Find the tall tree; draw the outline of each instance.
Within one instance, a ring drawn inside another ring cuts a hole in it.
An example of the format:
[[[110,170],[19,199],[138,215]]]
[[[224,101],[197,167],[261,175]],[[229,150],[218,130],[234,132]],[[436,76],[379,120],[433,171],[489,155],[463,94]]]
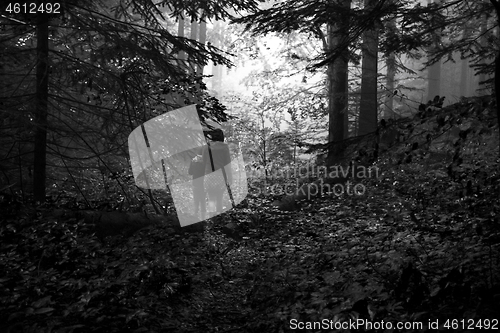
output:
[[[45,13],[40,13],[37,15],[36,36],[37,45],[36,50],[37,54],[36,73],[36,88],[35,97],[36,103],[34,147],[34,170],[33,193],[35,201],[44,202],[45,200],[46,163],[47,123],[49,69],[49,16]]]
[[[484,19],[494,10],[493,2],[453,0],[454,1],[437,1],[429,3],[427,7],[422,8],[421,15],[427,17],[428,21],[426,27],[415,32],[415,35],[421,39],[425,39],[430,42],[427,52],[428,59],[425,65],[429,66],[442,60],[450,60],[458,54],[463,58],[467,59],[478,75],[493,73],[496,50],[495,44],[498,39],[491,33],[492,27],[492,22]],[[437,77],[431,73],[433,69],[429,68],[431,77],[435,83],[439,82]],[[429,92],[429,99],[440,92],[431,88],[434,92]],[[486,80],[485,84],[491,84],[493,80]]]
[[[500,50],[498,50],[497,53],[495,61],[494,84],[495,94],[496,98],[497,112],[497,120],[499,128],[500,128],[500,76]],[[500,29],[500,2],[497,0],[490,0],[491,2],[494,6],[497,18],[497,29]],[[500,143],[499,145],[499,150],[500,148]]]
[[[303,115],[299,114],[299,110],[293,108],[289,108],[288,112],[290,116],[291,120],[287,122],[289,126],[288,133],[287,133],[290,138],[289,143],[291,140],[293,147],[293,165],[296,166],[297,164],[297,149],[304,143],[306,125],[305,124]]]
[[[466,97],[469,93],[469,88],[471,84],[469,74],[469,66],[470,68],[469,60],[465,58],[461,57],[461,67],[460,88],[460,96]],[[471,31],[470,27],[466,26],[464,26],[462,33],[464,39],[468,37],[471,32]]]
[[[198,33],[198,22],[194,19],[191,20],[191,24],[190,39],[196,41],[197,41]],[[189,64],[190,72],[194,74],[196,70],[197,66],[196,63],[190,61]]]
[[[204,45],[205,45],[206,41],[207,30],[207,26],[206,19],[202,17],[201,20],[199,32],[199,42]],[[200,63],[197,67],[197,74],[198,76],[202,76],[203,75],[203,71],[204,65]]]
[[[212,82],[212,89],[215,95],[217,96],[221,93],[222,85],[223,70],[223,66],[219,66],[215,63],[212,63],[212,73],[213,77]],[[217,49],[222,49],[225,32],[225,27],[223,22],[216,21],[214,24],[213,34],[212,36],[213,40],[213,44]]]
[[[183,51],[196,66],[212,61],[218,64],[230,64],[228,59],[219,54],[219,49],[171,33],[172,22],[183,13],[199,21],[201,10],[205,18],[223,19],[228,17],[227,7],[237,11],[256,8],[256,2],[252,0],[206,1],[200,4],[189,2],[155,2],[148,0],[124,0],[90,1],[83,6],[75,0],[62,3],[63,14],[47,17],[43,14],[29,16],[16,13],[0,17],[4,28],[0,45],[4,56],[0,61],[7,65],[0,80],[1,91],[9,95],[2,100],[9,118],[13,118],[12,124],[29,124],[28,130],[20,126],[16,131],[2,126],[1,163],[3,172],[0,176],[2,181],[22,188],[26,174],[36,176],[33,188],[37,200],[45,200],[46,176],[50,178],[50,188],[56,190],[64,178],[70,179],[80,196],[88,192],[95,195],[92,182],[100,164],[108,173],[117,168],[128,168],[126,157],[127,128],[132,129],[151,118],[186,102],[197,103],[201,119],[212,118],[218,122],[227,119],[223,106],[207,94],[202,85],[194,80],[178,62],[178,54]],[[13,156],[11,147],[19,146],[19,154]],[[29,162],[24,156],[34,155],[34,160]],[[25,144],[28,137],[35,147]],[[30,72],[36,65],[36,78]],[[26,64],[15,66],[21,58]],[[181,97],[174,101],[171,92]],[[171,6],[168,13],[163,10],[164,6]],[[37,106],[31,105],[34,96]],[[12,132],[17,135],[4,136]],[[46,43],[50,40],[50,49]],[[30,48],[36,42],[36,48]]]
[[[386,59],[386,91],[387,89],[386,97],[384,103],[384,118],[387,119],[392,118],[394,114],[394,97],[395,87],[396,65],[396,56],[394,52],[390,52],[385,55]],[[395,18],[389,20],[387,24],[388,35],[393,35],[392,38],[394,38],[394,34],[397,34]]]
[[[428,90],[427,99],[432,100],[435,96],[440,95],[441,77],[441,60],[435,62],[428,67]],[[439,48],[441,41],[441,29],[436,29],[433,34],[433,48]],[[440,5],[439,0],[434,0],[435,4]],[[432,3],[433,0],[428,0],[428,3]]]
[[[177,36],[182,38],[186,37],[184,36],[185,26],[185,22],[183,14],[183,12],[181,11],[178,16],[178,23]],[[183,65],[184,65],[183,61],[185,61],[185,52],[181,50],[179,50],[178,56],[178,60],[182,66]]]
[[[345,130],[348,105],[348,49],[344,48],[337,58],[332,58],[328,65],[327,75],[328,79],[328,105],[329,123],[328,140],[330,145],[328,150],[327,159],[327,165],[333,165],[342,155],[343,151],[338,143],[342,142],[347,134]],[[340,17],[337,23],[327,23],[328,45],[328,54],[334,53],[338,47],[346,44],[349,37],[349,14],[351,4],[351,0],[342,0],[339,4]]]
[[[488,20],[491,16],[490,13],[487,13],[482,16],[480,26],[481,35],[480,40],[480,44],[482,48],[488,47]],[[479,85],[478,94],[480,95],[484,95],[488,94],[488,90],[484,83],[486,82],[489,75],[483,72],[479,74],[478,81]],[[484,58],[481,63],[482,67],[487,66],[488,60]]]
[[[232,21],[246,24],[246,28],[251,31],[253,35],[275,32],[288,34],[295,31],[309,34],[321,40],[325,46],[322,52],[311,57],[311,61],[306,68],[314,73],[320,68],[327,67],[328,110],[329,114],[328,156],[328,164],[332,164],[342,152],[340,141],[344,140],[346,135],[347,83],[347,62],[358,57],[353,48],[365,31],[373,26],[373,22],[389,16],[399,15],[401,22],[401,31],[396,38],[384,38],[384,51],[390,50],[395,53],[408,52],[422,46],[425,41],[418,40],[413,36],[415,27],[422,28],[425,24],[426,17],[421,13],[422,9],[418,5],[413,9],[403,2],[383,0],[374,2],[374,7],[370,10],[363,10],[351,5],[351,1],[345,0],[327,1],[294,0],[275,3],[271,8],[263,9]]]
[[[378,76],[378,47],[379,41],[378,30],[379,28],[375,22],[372,22],[371,27],[365,31],[363,35],[362,54],[362,67],[361,96],[359,116],[359,135],[367,134],[375,131],[377,127],[378,97],[378,84],[377,80]],[[375,0],[365,0],[365,8],[372,11],[376,2]]]
[[[312,72],[323,66],[327,66],[327,81],[329,122],[328,139],[329,144],[328,155],[328,163],[334,163],[336,156],[341,155],[341,145],[337,145],[346,137],[347,94],[348,62],[351,54],[349,48],[360,36],[364,30],[363,25],[351,9],[351,1],[346,0],[319,2],[297,0],[277,3],[271,8],[266,9],[239,19],[234,20],[234,22],[247,24],[247,29],[252,30],[253,34],[264,34],[270,32],[289,33],[293,31],[308,33],[323,41],[323,52],[312,59],[312,63],[308,67]]]

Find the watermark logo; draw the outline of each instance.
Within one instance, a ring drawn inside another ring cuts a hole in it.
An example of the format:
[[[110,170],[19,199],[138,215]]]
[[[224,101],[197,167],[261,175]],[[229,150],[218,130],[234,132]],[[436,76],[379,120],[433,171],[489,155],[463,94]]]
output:
[[[189,105],[164,114],[154,118],[135,128],[129,136],[128,141],[130,160],[136,185],[145,189],[165,189],[169,187],[181,226],[185,226],[199,222],[228,210],[242,201],[248,193],[247,179],[242,155],[238,145],[224,143],[222,131],[214,131],[213,142],[208,143],[205,137],[195,105]]]
[[[379,168],[375,166],[369,167],[353,164],[346,166],[337,165],[329,168],[325,166],[307,165],[292,167],[280,170],[274,170],[266,175],[262,170],[254,170],[249,172],[250,186],[257,195],[267,195],[280,196],[282,195],[293,196],[297,199],[310,199],[316,196],[330,195],[339,197],[344,195],[355,196],[363,196],[366,192],[366,187],[360,180],[372,178],[380,178],[379,172]],[[262,179],[264,179],[264,187],[261,186]]]

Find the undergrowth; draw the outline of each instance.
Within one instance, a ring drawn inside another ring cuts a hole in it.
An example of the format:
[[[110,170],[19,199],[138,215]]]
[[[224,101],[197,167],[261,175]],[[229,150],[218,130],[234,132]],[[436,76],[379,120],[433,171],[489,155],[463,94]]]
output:
[[[500,261],[498,132],[491,105],[481,99],[470,99],[443,109],[426,106],[413,120],[403,120],[381,128],[380,138],[391,131],[392,143],[365,141],[356,150],[361,158],[377,155],[373,165],[381,170],[380,177],[366,179],[362,183],[366,190],[362,196],[328,194],[300,202],[293,211],[277,211],[271,203],[277,199],[251,189],[245,204],[210,220],[203,232],[190,233],[159,224],[147,226],[128,238],[118,236],[104,241],[95,236],[91,227],[79,218],[55,214],[52,207],[9,206],[9,213],[0,218],[0,332],[287,332],[292,331],[313,332],[355,331],[352,326],[340,325],[358,320],[380,324],[374,327],[357,327],[358,331],[383,332],[441,330],[466,331],[495,325],[499,328],[498,306],[500,299]],[[394,329],[397,322],[406,322],[407,329]],[[437,323],[439,327],[428,327],[430,322]]]

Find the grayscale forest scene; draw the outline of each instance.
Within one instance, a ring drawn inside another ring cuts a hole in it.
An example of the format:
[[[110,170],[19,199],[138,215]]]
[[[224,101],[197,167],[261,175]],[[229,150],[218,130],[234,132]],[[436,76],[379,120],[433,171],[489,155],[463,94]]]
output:
[[[475,332],[500,330],[500,96],[500,0],[25,0],[0,2],[0,333],[163,333]]]

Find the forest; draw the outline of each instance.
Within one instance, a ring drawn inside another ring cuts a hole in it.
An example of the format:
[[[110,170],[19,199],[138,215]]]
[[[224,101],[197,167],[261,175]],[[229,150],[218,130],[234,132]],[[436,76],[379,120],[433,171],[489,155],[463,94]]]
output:
[[[467,332],[500,329],[500,109],[496,92],[500,89],[500,0],[24,0],[0,2],[0,333],[165,332],[249,332]]]

